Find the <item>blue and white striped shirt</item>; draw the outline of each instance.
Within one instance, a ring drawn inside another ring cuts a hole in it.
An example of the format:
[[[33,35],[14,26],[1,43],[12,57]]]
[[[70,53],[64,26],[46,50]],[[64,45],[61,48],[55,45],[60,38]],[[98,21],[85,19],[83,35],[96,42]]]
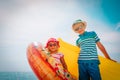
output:
[[[80,53],[78,59],[79,60],[98,60],[98,56],[97,52],[96,43],[97,42],[100,40],[97,35],[94,31],[88,32],[85,31],[84,34],[80,35],[79,36],[79,37],[76,42],[76,44],[79,48],[80,46],[81,51],[80,49]]]

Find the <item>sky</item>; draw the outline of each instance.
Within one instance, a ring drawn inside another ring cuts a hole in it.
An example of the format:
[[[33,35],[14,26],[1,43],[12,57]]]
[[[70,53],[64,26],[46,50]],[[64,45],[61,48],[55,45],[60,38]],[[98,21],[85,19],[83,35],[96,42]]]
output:
[[[0,71],[31,71],[31,69],[28,63],[26,54],[26,50],[28,46],[31,42],[41,42],[44,46],[49,37],[61,38],[65,41],[71,44],[75,45],[75,40],[77,39],[78,35],[79,34],[74,33],[71,27],[74,20],[78,19],[82,19],[82,20],[87,22],[87,31],[95,31],[98,35],[100,37],[101,41],[105,47],[111,58],[119,62],[120,62],[120,48],[119,50],[120,44],[120,8],[120,4],[119,6],[120,0],[50,0],[52,1],[46,0],[0,0]],[[99,55],[103,56],[103,54],[98,50]]]

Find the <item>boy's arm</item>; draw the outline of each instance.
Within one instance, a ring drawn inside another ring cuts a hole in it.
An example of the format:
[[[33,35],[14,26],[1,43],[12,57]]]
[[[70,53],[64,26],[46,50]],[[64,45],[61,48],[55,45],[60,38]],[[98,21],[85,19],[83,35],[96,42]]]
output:
[[[106,50],[102,43],[99,41],[96,43],[98,47],[102,52],[106,58],[116,62],[116,61],[111,59]]]

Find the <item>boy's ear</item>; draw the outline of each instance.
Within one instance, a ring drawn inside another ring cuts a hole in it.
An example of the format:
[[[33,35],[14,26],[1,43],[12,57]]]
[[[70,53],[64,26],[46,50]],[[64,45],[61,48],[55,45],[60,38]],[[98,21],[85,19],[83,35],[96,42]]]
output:
[[[85,20],[84,23],[85,29],[87,25],[87,22]]]
[[[83,28],[86,29],[86,26]]]

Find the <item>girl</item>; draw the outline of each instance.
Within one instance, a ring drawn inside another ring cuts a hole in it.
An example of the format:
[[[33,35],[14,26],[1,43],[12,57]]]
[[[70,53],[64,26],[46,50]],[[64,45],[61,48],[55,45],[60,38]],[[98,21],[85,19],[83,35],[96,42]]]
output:
[[[58,75],[64,79],[62,80],[73,80],[73,79],[69,72],[68,71],[67,66],[64,59],[64,55],[62,53],[58,52],[59,47],[60,47],[59,43],[60,42],[55,39],[55,38],[51,38],[47,41],[46,46],[47,51],[48,49],[48,54],[49,56],[48,61],[54,69],[56,71],[57,75]]]

